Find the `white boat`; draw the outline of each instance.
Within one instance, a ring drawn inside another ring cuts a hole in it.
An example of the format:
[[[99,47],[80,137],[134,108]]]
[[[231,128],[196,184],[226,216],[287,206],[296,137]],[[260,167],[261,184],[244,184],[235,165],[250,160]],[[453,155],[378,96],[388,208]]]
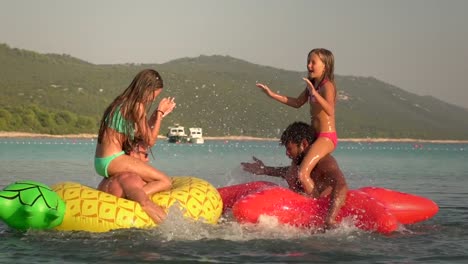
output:
[[[189,128],[189,137],[188,142],[195,144],[203,144],[204,142],[202,131],[202,128]]]
[[[185,129],[184,127],[179,125],[180,124],[176,124],[173,126],[168,127],[169,130],[167,134],[168,142],[173,143],[186,143],[188,139],[188,137],[186,133],[185,134]]]

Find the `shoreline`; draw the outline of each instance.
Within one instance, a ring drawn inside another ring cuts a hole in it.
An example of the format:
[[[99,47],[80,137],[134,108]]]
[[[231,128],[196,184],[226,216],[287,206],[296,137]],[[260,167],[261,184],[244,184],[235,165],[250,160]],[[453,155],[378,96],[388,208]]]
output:
[[[98,138],[96,134],[71,134],[61,135],[41,134],[37,133],[17,132],[12,132],[0,131],[0,138],[44,138],[67,139],[94,139]],[[464,144],[468,143],[468,140],[431,140],[421,139],[401,138],[397,139],[389,138],[340,138],[339,141],[344,142],[361,142],[365,143],[388,142],[406,142],[429,143],[450,143],[457,144],[459,143]],[[278,141],[278,138],[265,138],[246,136],[234,136],[214,137],[210,137],[202,137],[206,140],[224,140],[247,141]],[[166,139],[166,136],[158,136],[159,139]]]

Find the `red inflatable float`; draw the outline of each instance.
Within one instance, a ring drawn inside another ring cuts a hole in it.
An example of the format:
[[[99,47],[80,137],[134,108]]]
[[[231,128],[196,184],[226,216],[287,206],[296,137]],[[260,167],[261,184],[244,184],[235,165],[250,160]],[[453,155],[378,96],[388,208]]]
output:
[[[223,203],[223,213],[227,208],[232,208],[235,203],[248,194],[260,191],[263,189],[274,186],[278,186],[277,184],[269,182],[263,181],[257,181],[241,184],[218,188],[218,192],[220,193]]]
[[[258,181],[220,188],[218,190],[223,200],[224,209],[231,208],[234,216],[239,223],[257,223],[261,215],[275,216],[280,223],[303,227],[319,228],[323,226],[329,203],[329,198],[325,197],[317,199],[309,198],[296,193],[288,189],[269,182],[262,182]],[[337,221],[350,217],[354,220],[354,224],[359,228],[368,231],[375,231],[386,234],[395,231],[399,224],[409,224],[429,219],[438,212],[438,205],[426,198],[414,195],[377,187],[365,187],[360,189],[348,191],[345,204],[337,217]]]
[[[394,215],[401,224],[411,224],[427,220],[435,215],[439,209],[438,205],[433,201],[427,198],[407,193],[405,193],[379,187],[365,187],[358,189],[364,192],[376,199]]]

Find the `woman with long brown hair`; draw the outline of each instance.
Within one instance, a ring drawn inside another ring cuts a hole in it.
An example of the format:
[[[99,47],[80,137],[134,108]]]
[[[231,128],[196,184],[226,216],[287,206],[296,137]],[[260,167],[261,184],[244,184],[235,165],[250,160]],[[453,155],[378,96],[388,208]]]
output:
[[[142,160],[125,154],[123,146],[134,140],[137,137],[142,139],[151,148],[156,142],[162,119],[174,109],[175,105],[174,98],[169,97],[161,99],[160,103],[154,112],[149,117],[147,112],[157,97],[162,91],[163,85],[163,81],[160,75],[157,71],[150,69],[145,69],[138,73],[128,87],[108,106],[103,115],[100,126],[95,155],[95,169],[98,174],[106,178],[123,173],[133,173],[139,175],[146,183],[143,187],[143,191],[148,195],[167,190],[171,188],[171,179],[164,173],[151,166]],[[156,222],[160,222],[164,219],[165,215],[164,211],[156,205],[157,209],[155,214],[149,216]]]

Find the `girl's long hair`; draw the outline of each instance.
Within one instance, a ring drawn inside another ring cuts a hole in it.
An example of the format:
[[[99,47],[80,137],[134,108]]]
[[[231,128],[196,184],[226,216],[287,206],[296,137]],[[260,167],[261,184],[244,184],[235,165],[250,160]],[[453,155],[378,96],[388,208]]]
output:
[[[318,82],[314,83],[314,85],[316,85],[321,84],[323,80],[328,79],[328,81],[332,82],[335,88],[335,100],[336,102],[337,90],[336,85],[334,77],[334,56],[332,52],[326,49],[322,48],[318,48],[311,50],[308,55],[308,62],[310,61],[312,54],[315,54],[321,59],[325,66],[325,70],[324,73]]]
[[[163,88],[163,81],[160,75],[157,71],[150,69],[146,69],[139,72],[127,88],[119,95],[113,101],[104,112],[100,123],[100,127],[98,137],[98,143],[101,143],[107,127],[111,124],[116,111],[120,111],[123,118],[126,120],[125,133],[127,140],[131,140],[129,135],[137,135],[143,139],[148,145],[150,141],[150,134],[142,135],[142,131],[149,131],[147,122],[144,122],[145,128],[142,129],[140,120],[144,117],[144,113],[139,111],[139,105],[144,104],[146,112],[150,108],[154,98],[151,97],[154,90],[161,88]]]

